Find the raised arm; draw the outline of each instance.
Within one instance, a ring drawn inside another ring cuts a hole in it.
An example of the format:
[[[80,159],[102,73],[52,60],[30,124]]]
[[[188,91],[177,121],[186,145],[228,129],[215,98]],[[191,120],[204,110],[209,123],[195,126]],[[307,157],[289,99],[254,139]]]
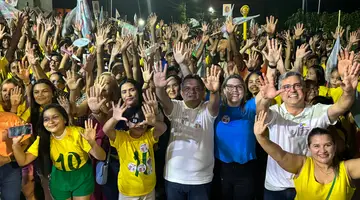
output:
[[[146,124],[154,127],[154,131],[153,134],[154,138],[158,138],[159,137],[165,132],[167,128],[166,124],[162,121],[158,121],[156,116],[154,107],[147,104],[145,104],[142,106],[142,110],[144,114],[145,118],[145,121],[141,123],[144,124]]]
[[[343,91],[342,95],[336,103],[329,107],[328,112],[328,116],[331,122],[335,122],[338,118],[339,116],[344,114],[345,112],[349,110],[354,102],[355,96],[355,92],[357,87],[359,74],[360,74],[360,64],[355,62],[350,69],[350,66],[345,72],[343,76],[342,84],[340,85]]]
[[[211,69],[207,68],[207,73],[206,78],[202,78],[204,83],[206,87],[209,90],[210,94],[210,98],[209,103],[207,107],[212,117],[213,116],[217,116],[219,112],[220,102],[220,96],[219,92],[220,84],[220,76],[221,72],[220,70],[217,74],[216,72],[216,68],[214,65],[210,68]]]
[[[267,113],[263,111],[261,111],[261,112],[257,114],[256,119],[254,126],[254,133],[256,137],[257,140],[261,146],[282,168],[290,173],[297,174],[300,172],[306,160],[306,156],[298,155],[290,153],[285,151],[278,145],[273,142],[265,135],[265,131],[267,128],[267,124],[265,124],[265,121],[267,117]]]
[[[82,132],[82,137],[87,140],[91,147],[91,149],[89,153],[95,158],[98,160],[105,160],[106,158],[106,153],[96,142],[96,129],[98,124],[96,123],[94,127],[93,122],[90,118],[90,120],[85,121],[85,130],[83,134]]]
[[[16,137],[12,139],[13,141],[12,147],[14,156],[19,166],[25,166],[34,161],[37,157],[38,156],[33,155],[30,153],[25,153],[24,151],[24,147],[22,146],[20,142],[23,138],[23,136],[19,136],[21,137]]]
[[[163,106],[163,110],[166,115],[170,115],[172,112],[173,108],[173,104],[171,100],[168,96],[165,90],[165,87],[167,83],[166,76],[167,69],[167,65],[165,65],[164,70],[162,70],[162,66],[160,61],[157,66],[156,64],[154,67],[155,72],[154,73],[154,82],[156,89],[156,94],[159,99],[162,106]]]
[[[184,77],[190,74],[192,74],[191,73],[188,66],[185,63],[185,58],[188,53],[189,52],[184,52],[184,45],[186,45],[182,42],[176,44],[174,50],[174,56],[176,61],[179,65],[181,69],[181,71]]]

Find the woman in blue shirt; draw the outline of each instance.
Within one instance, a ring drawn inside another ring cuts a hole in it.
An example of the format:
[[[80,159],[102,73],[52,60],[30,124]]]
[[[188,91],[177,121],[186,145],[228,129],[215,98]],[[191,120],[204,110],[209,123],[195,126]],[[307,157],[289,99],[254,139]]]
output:
[[[255,199],[255,182],[256,162],[254,161],[256,158],[256,140],[253,134],[253,129],[256,112],[256,101],[261,97],[252,98],[246,102],[247,88],[243,79],[238,75],[231,75],[225,79],[222,85],[222,104],[220,108],[220,112],[215,122],[215,157],[220,168],[222,195],[221,199]]]

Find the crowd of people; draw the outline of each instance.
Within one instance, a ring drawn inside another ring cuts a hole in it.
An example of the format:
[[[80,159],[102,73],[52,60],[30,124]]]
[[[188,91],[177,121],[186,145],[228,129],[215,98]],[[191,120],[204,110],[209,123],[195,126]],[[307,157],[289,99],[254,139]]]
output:
[[[255,24],[249,30],[245,41],[240,29],[229,16],[223,24],[216,20],[193,28],[187,24],[166,24],[154,14],[149,15],[146,25],[135,34],[124,34],[121,27],[123,20],[93,20],[91,34],[82,35],[83,23],[77,22],[63,36],[64,17],[55,15],[46,16],[26,8],[11,21],[0,25],[1,54],[0,65],[0,129],[2,138],[0,144],[0,200],[26,200],[88,200],[131,200],[208,200],[212,199],[277,200],[303,199],[350,200],[356,191],[356,179],[360,179],[359,139],[358,128],[360,124],[360,85],[358,81],[360,73],[360,29],[338,27],[333,33],[307,31],[301,22],[290,30],[278,31],[276,17],[266,17],[266,25]],[[22,126],[32,124],[32,134],[9,137],[9,128]],[[338,37],[343,48],[336,53],[337,61],[334,66],[326,65]],[[81,37],[90,41],[82,46],[72,44]]]

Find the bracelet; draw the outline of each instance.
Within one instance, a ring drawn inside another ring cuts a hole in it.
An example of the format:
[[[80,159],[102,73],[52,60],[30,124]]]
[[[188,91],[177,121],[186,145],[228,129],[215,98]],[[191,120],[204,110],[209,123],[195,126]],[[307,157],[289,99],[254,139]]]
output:
[[[269,64],[268,67],[272,69],[276,69],[277,66],[275,66],[277,65],[273,66]]]

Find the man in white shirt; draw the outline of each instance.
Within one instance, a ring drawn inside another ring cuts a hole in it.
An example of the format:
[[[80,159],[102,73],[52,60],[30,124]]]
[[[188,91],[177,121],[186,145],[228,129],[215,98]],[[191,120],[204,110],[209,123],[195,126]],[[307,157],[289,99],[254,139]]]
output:
[[[185,200],[200,199],[205,200],[210,199],[211,182],[213,177],[214,157],[214,121],[219,111],[220,99],[219,93],[220,81],[220,72],[216,72],[215,67],[212,67],[203,83],[200,77],[196,75],[186,75],[181,85],[181,95],[184,101],[170,100],[165,91],[166,81],[166,73],[167,67],[165,66],[164,71],[159,67],[155,67],[154,80],[156,88],[156,93],[163,107],[164,112],[171,122],[171,133],[166,155],[164,175],[165,181],[165,188],[167,199],[176,200]],[[205,85],[210,93],[210,100],[207,102],[202,102],[205,95]]]
[[[352,105],[354,101],[355,92],[357,84],[357,79],[359,75],[359,66],[354,65],[349,74],[344,75],[342,87],[343,93],[338,102],[332,105],[327,105],[319,104],[311,106],[305,104],[305,94],[304,92],[305,84],[301,74],[297,72],[287,72],[279,77],[279,91],[275,89],[273,82],[269,82],[266,77],[261,82],[261,92],[264,98],[257,103],[257,112],[263,110],[268,111],[268,116],[266,120],[269,130],[269,138],[280,146],[286,151],[297,154],[308,154],[306,141],[309,133],[315,127],[327,128],[330,124],[335,124],[339,116],[345,113]],[[292,179],[293,175],[287,172],[280,167],[275,160],[268,156],[266,174],[264,200],[287,200],[294,199],[296,195]],[[274,105],[269,108],[271,100],[280,93],[283,105]]]

